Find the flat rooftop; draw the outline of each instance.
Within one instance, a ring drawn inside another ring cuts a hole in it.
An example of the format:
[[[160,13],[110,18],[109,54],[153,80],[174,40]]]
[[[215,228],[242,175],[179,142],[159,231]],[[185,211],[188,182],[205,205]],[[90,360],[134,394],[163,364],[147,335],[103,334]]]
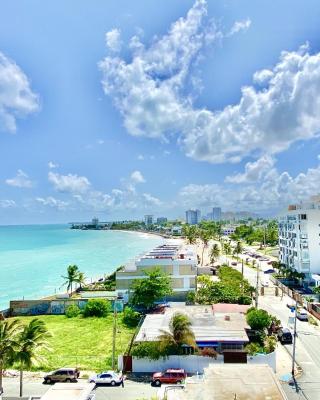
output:
[[[164,314],[151,314],[147,315],[135,339],[136,342],[147,341],[157,341],[162,330],[169,331],[169,324],[172,317],[175,313],[180,312],[188,316],[192,324],[192,328],[197,343],[203,344],[207,342],[249,342],[245,329],[248,328],[244,314],[240,313],[213,313],[211,306],[188,306],[182,305],[167,308]]]
[[[187,382],[185,389],[168,390],[167,395],[167,400],[229,400],[233,399],[242,400],[288,400],[271,368],[267,365],[229,364],[215,364],[205,369],[204,380],[194,381]]]

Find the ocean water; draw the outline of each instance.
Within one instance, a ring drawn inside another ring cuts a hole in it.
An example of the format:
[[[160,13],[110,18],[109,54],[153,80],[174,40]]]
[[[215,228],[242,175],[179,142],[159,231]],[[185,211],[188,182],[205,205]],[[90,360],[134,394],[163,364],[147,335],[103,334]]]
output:
[[[112,272],[118,267],[143,252],[151,249],[163,241],[158,237],[134,232],[71,230],[65,225],[30,225],[26,226],[0,226],[0,310],[8,307],[9,300],[30,299],[37,298],[64,290],[61,286],[64,281],[61,276],[66,274],[68,264],[76,264],[83,273],[91,280]]]

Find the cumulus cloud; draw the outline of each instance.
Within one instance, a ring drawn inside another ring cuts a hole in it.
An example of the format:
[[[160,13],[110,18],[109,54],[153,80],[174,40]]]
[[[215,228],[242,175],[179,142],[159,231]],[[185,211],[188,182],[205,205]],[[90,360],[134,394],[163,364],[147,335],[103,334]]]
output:
[[[120,37],[121,33],[119,29],[112,29],[112,30],[106,33],[105,37],[106,45],[108,49],[114,52],[119,52],[121,48],[121,39]]]
[[[262,177],[271,171],[274,165],[275,161],[271,156],[266,155],[253,162],[248,162],[245,166],[245,173],[238,173],[234,175],[226,177],[225,181],[231,183],[247,183],[260,181]]]
[[[60,192],[81,193],[85,192],[89,189],[91,184],[87,178],[83,176],[79,176],[75,174],[62,175],[51,171],[48,174],[48,179],[50,183],[52,183],[55,189]]]
[[[301,173],[294,177],[287,172],[279,173],[276,168],[271,168],[267,173],[267,168],[260,176],[256,173],[250,176],[250,167],[247,167],[247,171],[238,179],[233,180],[237,183],[242,180],[242,185],[232,185],[209,184],[203,185],[191,184],[186,186],[181,189],[179,195],[180,203],[187,207],[209,207],[216,203],[226,209],[258,211],[272,211],[276,212],[289,204],[309,199],[311,196],[319,194],[320,170],[320,164],[314,168],[309,168],[305,173]],[[273,160],[269,160],[270,166]],[[254,183],[253,176],[256,181]]]
[[[25,116],[38,110],[39,108],[39,100],[38,95],[31,90],[30,83],[27,77],[18,65],[11,60],[7,58],[4,54],[0,52],[0,131],[7,131],[13,133],[17,130],[16,122],[16,118]]]
[[[26,173],[20,169],[17,172],[16,176],[12,178],[6,179],[6,181],[5,181],[7,185],[22,188],[31,188],[34,186],[34,182],[31,181]]]
[[[137,171],[132,172],[131,176],[130,176],[133,183],[142,183],[146,182],[145,179],[140,171],[136,170]]]
[[[57,168],[59,165],[51,161],[48,162],[48,167],[51,169]]]
[[[248,17],[246,20],[236,21],[232,27],[230,31],[227,35],[227,36],[231,36],[240,32],[240,31],[244,31],[248,30],[251,25],[251,21]]]
[[[103,74],[102,82],[105,93],[113,98],[115,105],[122,115],[126,129],[131,135],[148,137],[168,141],[175,135],[179,144],[186,154],[194,159],[213,163],[238,162],[248,156],[258,156],[262,154],[275,154],[285,150],[293,143],[299,140],[308,140],[319,135],[320,123],[320,53],[310,54],[306,44],[296,51],[281,53],[279,61],[273,68],[256,72],[253,77],[253,84],[242,88],[239,103],[228,106],[221,110],[211,110],[194,106],[192,93],[188,93],[186,83],[194,77],[194,61],[198,59],[209,37],[211,41],[221,39],[221,35],[208,32],[207,9],[206,0],[197,0],[186,16],[173,23],[167,34],[154,40],[149,47],[138,46],[138,50],[132,50],[132,56],[129,62],[117,56],[108,56],[98,64]],[[235,24],[234,31],[248,27],[250,19]]]
[[[35,199],[37,203],[42,204],[40,205],[46,206],[57,209],[58,210],[65,210],[69,204],[69,203],[55,198],[51,196],[45,197],[47,198],[38,197]]]
[[[143,198],[148,205],[155,206],[160,206],[162,203],[159,199],[147,193],[144,193],[143,196]]]
[[[2,199],[4,200],[0,200],[0,208],[11,208],[16,207],[16,202],[14,200]]]

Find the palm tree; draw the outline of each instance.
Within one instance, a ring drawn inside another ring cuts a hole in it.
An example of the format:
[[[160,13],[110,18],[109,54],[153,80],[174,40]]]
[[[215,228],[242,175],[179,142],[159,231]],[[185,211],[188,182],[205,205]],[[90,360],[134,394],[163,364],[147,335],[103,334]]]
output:
[[[243,249],[243,248],[240,241],[237,241],[237,243],[234,249],[233,253],[236,257],[238,259],[239,254],[242,253]]]
[[[174,314],[170,321],[169,326],[169,332],[167,331],[161,330],[161,334],[158,338],[160,342],[160,348],[165,349],[172,348],[179,353],[181,353],[182,347],[183,345],[187,345],[192,347],[196,347],[195,339],[194,334],[191,328],[191,322],[187,316],[179,312]]]
[[[231,253],[231,246],[229,242],[224,242],[223,245],[223,249],[226,256],[226,264],[228,260],[227,259],[227,255],[230,255]]]
[[[24,326],[23,329],[18,336],[18,342],[19,346],[14,358],[15,362],[19,363],[20,375],[20,397],[24,396],[23,395],[23,369],[30,369],[33,365],[37,365],[44,358],[39,354],[39,350],[45,349],[49,351],[47,339],[51,336],[47,330],[45,323],[41,320],[35,318],[30,321],[30,323]]]
[[[203,229],[199,231],[199,237],[203,244],[202,253],[201,261],[201,265],[203,265],[204,257],[204,251],[205,249],[208,245],[209,241],[211,237],[211,233],[208,231]]]
[[[214,263],[219,256],[220,254],[220,248],[218,244],[214,244],[211,249],[210,254],[210,262],[213,263]]]
[[[21,329],[21,326],[18,320],[14,320],[12,321],[8,320],[0,321],[0,398],[3,391],[3,387],[2,383],[3,373],[5,369],[10,363],[14,357],[15,352],[18,346],[17,340],[17,335]]]
[[[69,265],[67,269],[67,276],[61,276],[66,280],[62,286],[67,285],[67,291],[69,291],[69,289],[72,295],[73,283],[77,281],[79,273],[79,270],[77,265]]]
[[[189,244],[193,244],[196,242],[197,234],[197,227],[193,225],[184,225],[183,228],[183,233],[185,237],[186,237]]]
[[[86,278],[84,273],[83,272],[79,272],[75,282],[79,284],[80,289],[82,289],[82,285],[85,285]]]

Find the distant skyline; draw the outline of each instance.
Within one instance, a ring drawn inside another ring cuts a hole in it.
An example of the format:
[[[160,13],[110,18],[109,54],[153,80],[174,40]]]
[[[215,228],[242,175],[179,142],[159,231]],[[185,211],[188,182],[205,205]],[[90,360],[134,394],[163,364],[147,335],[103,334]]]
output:
[[[53,223],[88,220],[95,216],[102,220],[141,219],[146,213],[172,218],[183,217],[186,209],[197,208],[205,214],[215,207],[221,207],[223,211],[247,211],[267,216],[276,214],[289,203],[296,203],[320,192],[320,27],[319,23],[320,3],[316,0],[280,0],[271,8],[270,1],[230,0],[142,0],[78,1],[3,0],[0,10],[0,224]]]

